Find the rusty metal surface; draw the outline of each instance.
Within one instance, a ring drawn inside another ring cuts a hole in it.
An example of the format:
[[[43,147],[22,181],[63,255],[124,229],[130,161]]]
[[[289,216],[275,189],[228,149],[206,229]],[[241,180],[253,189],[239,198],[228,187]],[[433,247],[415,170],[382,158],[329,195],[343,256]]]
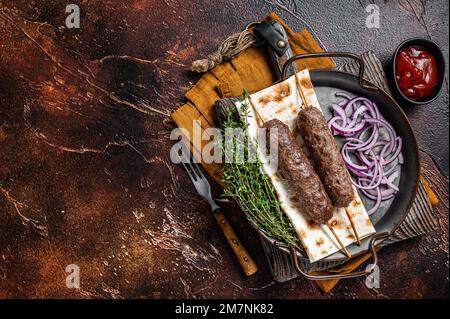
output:
[[[423,238],[411,240],[384,249],[380,254],[381,288],[376,291],[367,289],[361,279],[342,282],[329,294],[323,294],[314,283],[301,279],[283,284],[273,282],[256,234],[248,225],[236,207],[228,207],[233,224],[254,255],[260,269],[259,274],[245,279],[232,253],[218,230],[206,204],[198,198],[182,168],[172,165],[169,158],[171,125],[167,116],[181,104],[184,93],[199,77],[186,71],[191,61],[212,51],[221,40],[247,23],[275,9],[295,30],[304,27],[301,16],[309,21],[329,50],[361,51],[371,49],[386,61],[398,41],[411,36],[430,34],[443,48],[448,57],[448,9],[448,1],[435,1],[427,4],[426,24],[410,14],[401,1],[380,1],[382,27],[377,31],[368,31],[364,26],[366,2],[348,1],[336,8],[328,0],[326,13],[315,1],[303,1],[301,6],[291,1],[176,1],[79,1],[82,13],[81,30],[69,30],[64,27],[66,1],[0,1],[0,219],[0,298],[20,297],[105,298],[138,297],[163,298],[174,297],[323,298],[448,297],[448,177],[448,89],[430,106],[407,110],[421,146],[422,172],[437,192],[441,201],[436,210],[440,223],[439,230]],[[67,290],[65,266],[76,263],[81,268],[81,290]],[[351,35],[355,41],[347,41],[344,34]],[[354,24],[347,23],[348,19],[356,19]]]

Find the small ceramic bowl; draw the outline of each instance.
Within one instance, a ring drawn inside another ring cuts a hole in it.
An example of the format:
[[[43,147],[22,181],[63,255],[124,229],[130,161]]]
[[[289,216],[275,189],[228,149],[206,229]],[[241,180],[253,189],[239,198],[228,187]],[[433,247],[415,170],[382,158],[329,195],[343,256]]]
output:
[[[403,42],[397,47],[389,64],[388,74],[387,74],[390,84],[391,89],[394,95],[399,102],[411,105],[423,105],[428,104],[435,100],[438,97],[444,82],[445,68],[445,60],[442,52],[438,45],[430,40],[422,38],[412,38],[414,39],[409,39]],[[433,93],[422,99],[412,99],[405,96],[399,87],[396,78],[396,60],[400,50],[412,46],[423,47],[436,57],[438,72],[438,83]]]

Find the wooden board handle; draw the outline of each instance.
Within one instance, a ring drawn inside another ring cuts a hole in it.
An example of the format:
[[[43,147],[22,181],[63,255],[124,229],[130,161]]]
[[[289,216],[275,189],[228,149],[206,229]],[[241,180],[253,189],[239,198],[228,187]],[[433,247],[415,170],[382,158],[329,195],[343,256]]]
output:
[[[256,264],[251,257],[244,246],[242,244],[228,220],[222,209],[218,209],[213,212],[215,218],[223,232],[228,242],[232,248],[240,263],[243,269],[244,273],[248,276],[250,276],[257,272],[258,268]]]

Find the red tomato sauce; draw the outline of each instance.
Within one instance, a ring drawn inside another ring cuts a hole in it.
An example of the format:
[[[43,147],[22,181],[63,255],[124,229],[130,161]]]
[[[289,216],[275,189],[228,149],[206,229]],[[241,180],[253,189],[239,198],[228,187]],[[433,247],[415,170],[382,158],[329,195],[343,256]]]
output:
[[[396,79],[399,87],[405,96],[412,99],[421,99],[426,97],[433,93],[438,83],[438,71],[436,59],[430,52],[421,47],[416,47],[412,46],[400,50],[397,56],[396,63]]]

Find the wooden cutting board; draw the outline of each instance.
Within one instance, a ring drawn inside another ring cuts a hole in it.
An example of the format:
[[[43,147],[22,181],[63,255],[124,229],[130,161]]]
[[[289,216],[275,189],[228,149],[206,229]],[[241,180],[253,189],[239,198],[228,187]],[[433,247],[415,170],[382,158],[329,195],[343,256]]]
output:
[[[252,93],[272,85],[275,81],[266,48],[262,46],[249,48],[231,60],[224,62],[205,74],[186,94],[188,102],[171,114],[172,118],[179,128],[184,129],[190,144],[191,151],[195,150],[192,141],[194,121],[199,121],[202,135],[205,129],[218,126],[215,116],[213,107],[215,102],[220,99],[241,96],[244,89]],[[265,19],[270,20],[276,19],[285,27],[292,50],[294,54],[300,54],[316,52],[324,52],[320,46],[306,28],[299,33],[295,33],[284,24],[276,14],[272,13]],[[296,62],[299,70],[305,69],[334,68],[335,64],[330,58],[313,59],[303,60]],[[204,168],[218,183],[222,184],[220,164],[213,164],[201,163]],[[202,141],[202,147],[210,140]],[[196,153],[202,150],[195,149]]]
[[[214,112],[214,103],[219,99],[228,97],[241,95],[245,88],[250,92],[255,92],[269,86],[274,82],[274,78],[270,69],[266,53],[264,48],[250,48],[231,61],[223,63],[204,75],[186,95],[188,102],[175,111],[171,116],[179,128],[183,128],[186,132],[186,137],[190,142],[191,151],[193,151],[193,147],[192,139],[194,128],[194,121],[200,121],[201,133],[203,135],[205,129],[218,126]],[[202,162],[201,164],[205,169],[217,182],[222,183],[221,178],[221,164],[209,164]],[[210,141],[206,140],[201,142],[202,147]],[[195,151],[202,151],[196,147]],[[249,63],[249,61],[254,61],[254,63]]]

